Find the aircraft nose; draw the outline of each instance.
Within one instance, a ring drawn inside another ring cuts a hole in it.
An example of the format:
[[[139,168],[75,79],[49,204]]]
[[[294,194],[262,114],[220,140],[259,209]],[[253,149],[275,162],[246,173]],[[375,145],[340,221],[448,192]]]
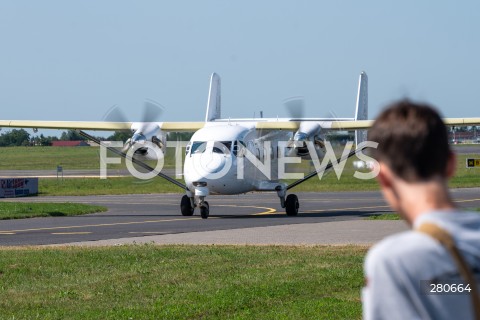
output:
[[[209,173],[216,173],[223,169],[225,165],[225,157],[222,155],[216,153],[212,153],[207,156],[202,156],[201,159],[201,165],[203,169]]]

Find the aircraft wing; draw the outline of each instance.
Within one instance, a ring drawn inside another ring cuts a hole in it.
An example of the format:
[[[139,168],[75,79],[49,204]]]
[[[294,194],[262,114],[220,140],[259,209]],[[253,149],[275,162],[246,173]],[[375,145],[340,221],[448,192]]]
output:
[[[116,122],[94,121],[90,122],[86,121],[48,121],[26,120],[0,120],[0,127],[23,128],[50,129],[62,129],[85,130],[113,131],[118,130],[131,130],[134,122]],[[195,131],[205,126],[205,122],[159,122],[158,124],[161,129],[165,131]]]
[[[0,127],[23,128],[50,129],[96,130],[102,131],[131,130],[135,122],[76,121],[49,121],[27,120],[0,120]],[[311,122],[311,119],[299,121],[301,119],[289,120],[284,118],[279,121],[243,121],[233,120],[229,123],[240,125],[249,123],[254,125],[255,129],[270,130],[283,130],[294,131],[298,130],[302,122]],[[316,121],[323,129],[330,130],[359,130],[371,128],[373,120],[322,120]],[[224,125],[226,122],[213,122],[157,122],[160,129],[167,132],[171,132],[196,131],[204,127],[207,123],[210,125]],[[480,118],[444,118],[445,124],[449,126],[465,126],[480,125]]]
[[[369,129],[373,124],[374,120],[348,120],[344,121],[317,121],[323,129],[332,130],[356,130]],[[256,129],[273,130],[288,130],[293,131],[298,129],[300,125],[301,121],[271,121],[266,122],[256,122]],[[480,118],[444,118],[443,120],[447,126],[471,126],[480,125]]]

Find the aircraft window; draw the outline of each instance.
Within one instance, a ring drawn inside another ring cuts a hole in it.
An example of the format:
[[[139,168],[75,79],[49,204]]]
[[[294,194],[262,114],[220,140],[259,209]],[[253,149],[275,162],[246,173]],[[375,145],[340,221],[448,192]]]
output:
[[[188,155],[189,152],[191,147],[191,143],[189,143],[186,147],[185,151],[185,155]]]
[[[231,149],[232,143],[231,141],[222,141],[220,142],[214,142],[213,151],[213,152],[223,154],[229,154]]]
[[[207,142],[193,142],[191,148],[190,154],[198,154],[202,153],[206,150]]]
[[[235,140],[234,143],[232,151],[235,156],[243,157],[245,152],[246,145],[245,144],[243,141],[239,141]]]

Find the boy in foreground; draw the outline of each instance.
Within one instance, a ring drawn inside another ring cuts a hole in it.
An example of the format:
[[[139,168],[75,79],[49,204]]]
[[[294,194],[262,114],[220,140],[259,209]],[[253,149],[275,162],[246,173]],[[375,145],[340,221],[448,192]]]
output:
[[[476,213],[462,212],[455,207],[448,191],[447,181],[454,173],[456,163],[455,156],[449,148],[447,130],[438,113],[428,105],[416,104],[405,99],[394,104],[381,113],[369,131],[369,140],[379,143],[378,148],[372,150],[372,156],[377,160],[379,167],[378,181],[384,197],[392,209],[400,214],[413,230],[388,237],[373,247],[367,255],[364,267],[366,282],[362,292],[363,313],[364,319],[473,319],[480,316],[480,298],[476,289],[480,273],[480,215]]]

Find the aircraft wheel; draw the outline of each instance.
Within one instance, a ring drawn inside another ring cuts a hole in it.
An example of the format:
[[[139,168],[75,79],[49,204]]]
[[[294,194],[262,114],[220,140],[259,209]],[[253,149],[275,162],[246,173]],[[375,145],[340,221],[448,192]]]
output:
[[[298,197],[294,194],[289,194],[286,199],[285,201],[285,205],[286,213],[288,216],[295,216],[298,214],[299,204]]]
[[[209,205],[207,201],[205,201],[203,206],[200,208],[201,216],[203,219],[207,219],[209,216]]]
[[[185,216],[192,216],[194,212],[194,208],[192,207],[190,199],[187,195],[183,195],[180,206],[182,215]]]

